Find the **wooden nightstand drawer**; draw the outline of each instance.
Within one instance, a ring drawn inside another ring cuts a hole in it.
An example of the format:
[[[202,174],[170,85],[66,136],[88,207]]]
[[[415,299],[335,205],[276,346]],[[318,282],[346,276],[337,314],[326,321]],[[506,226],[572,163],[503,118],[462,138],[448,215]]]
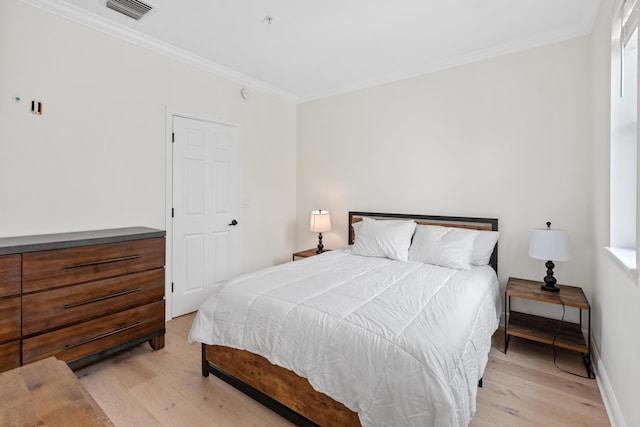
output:
[[[163,267],[165,260],[165,238],[156,238],[62,249],[27,253],[23,254],[23,273],[22,292],[27,293],[72,284],[102,279],[140,271]]]
[[[0,299],[0,343],[15,339],[19,339],[21,334],[20,329],[21,305],[21,299],[19,295],[15,297],[5,298]]]
[[[20,341],[12,341],[14,342],[7,343],[0,345],[0,372],[8,370],[13,369],[20,366]]]
[[[29,335],[54,328],[72,324],[163,299],[164,295],[164,269],[161,268],[108,279],[55,289],[23,296],[23,308],[22,327],[23,335]]]
[[[21,255],[5,255],[0,257],[0,297],[15,295],[19,295],[21,291],[21,262],[22,258]]]
[[[117,349],[118,345],[159,332],[164,332],[164,301],[160,301],[131,309],[30,338],[23,341],[22,352],[23,365],[28,363],[54,355],[59,359],[68,362],[72,362],[87,356],[99,353],[108,349]]]

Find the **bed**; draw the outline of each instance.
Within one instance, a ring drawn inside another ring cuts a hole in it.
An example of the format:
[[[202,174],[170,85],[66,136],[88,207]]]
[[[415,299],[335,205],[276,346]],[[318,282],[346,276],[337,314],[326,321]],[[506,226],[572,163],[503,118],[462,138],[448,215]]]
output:
[[[492,335],[499,325],[500,305],[497,276],[497,219],[355,212],[349,212],[349,247],[242,276],[218,287],[198,311],[189,335],[190,342],[202,342],[202,375],[207,376],[212,373],[299,425],[348,426],[409,425],[432,426],[466,426],[475,412],[475,398],[488,358]]]

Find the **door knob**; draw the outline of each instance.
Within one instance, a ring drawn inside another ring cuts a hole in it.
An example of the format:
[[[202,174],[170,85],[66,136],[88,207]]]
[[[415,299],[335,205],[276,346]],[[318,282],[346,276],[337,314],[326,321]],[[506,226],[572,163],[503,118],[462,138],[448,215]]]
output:
[[[230,226],[236,226],[238,223],[234,218],[231,223],[227,224]]]

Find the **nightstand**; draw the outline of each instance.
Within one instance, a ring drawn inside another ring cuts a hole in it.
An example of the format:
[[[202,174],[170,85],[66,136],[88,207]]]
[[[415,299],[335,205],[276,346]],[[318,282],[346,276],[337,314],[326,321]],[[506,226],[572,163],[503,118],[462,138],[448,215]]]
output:
[[[296,258],[305,258],[317,255],[317,248],[311,248],[313,249],[309,249],[297,252],[292,254],[292,260],[294,260],[294,262]],[[325,249],[324,252],[326,252],[330,251],[330,249]]]
[[[552,319],[511,310],[511,298],[519,298],[577,308],[579,312],[580,323],[574,323],[563,321],[560,331],[555,341],[555,346],[575,351],[580,352],[589,377],[592,373],[590,349],[591,345],[590,339],[591,335],[591,316],[590,305],[581,288],[576,286],[556,285],[560,290],[558,293],[545,291],[540,288],[542,282],[509,277],[505,293],[505,346],[504,351],[506,355],[510,336],[514,336],[547,344],[553,344],[560,320]],[[582,331],[582,310],[587,310],[588,324],[588,330],[586,340]]]

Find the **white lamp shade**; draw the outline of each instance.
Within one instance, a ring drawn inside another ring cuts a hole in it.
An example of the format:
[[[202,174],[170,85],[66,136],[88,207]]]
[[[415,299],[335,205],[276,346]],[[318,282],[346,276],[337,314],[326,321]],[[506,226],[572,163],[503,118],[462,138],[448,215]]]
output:
[[[331,222],[330,215],[329,211],[323,210],[315,210],[317,211],[312,211],[310,221],[310,231],[319,233],[326,232],[331,230]]]
[[[565,230],[553,229],[533,229],[530,237],[529,256],[533,258],[550,261],[565,261],[572,258],[569,235]]]

